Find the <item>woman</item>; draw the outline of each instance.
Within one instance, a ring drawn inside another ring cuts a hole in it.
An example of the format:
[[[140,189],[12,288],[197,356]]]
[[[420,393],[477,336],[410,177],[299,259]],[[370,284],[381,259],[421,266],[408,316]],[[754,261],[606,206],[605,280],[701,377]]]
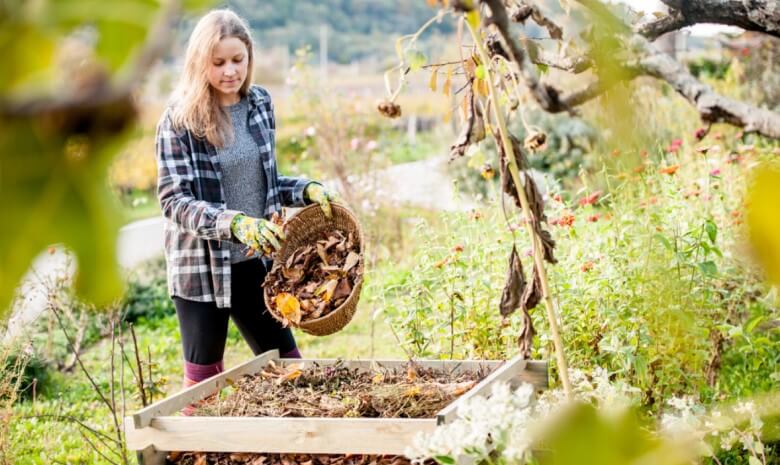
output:
[[[331,197],[320,184],[304,179],[281,176],[277,172],[275,156],[275,119],[270,95],[264,88],[252,84],[253,54],[252,40],[246,24],[231,10],[214,10],[202,17],[190,36],[181,78],[170,105],[163,114],[157,128],[158,197],[165,219],[165,244],[168,286],[178,316],[184,355],[184,385],[189,386],[221,372],[229,317],[233,320],[254,354],[277,348],[283,357],[301,357],[291,331],[283,327],[265,311],[261,286],[269,260],[264,254],[279,247],[285,237],[281,228],[266,219],[285,206],[302,206],[316,201],[329,216]]]

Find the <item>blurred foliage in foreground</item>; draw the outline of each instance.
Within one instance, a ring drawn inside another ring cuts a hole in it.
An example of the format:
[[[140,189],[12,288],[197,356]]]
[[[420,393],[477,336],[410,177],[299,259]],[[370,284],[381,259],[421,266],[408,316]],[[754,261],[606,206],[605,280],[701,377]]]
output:
[[[11,223],[0,232],[0,320],[5,318],[17,284],[35,256],[53,243],[62,243],[76,253],[78,262],[77,289],[81,295],[98,303],[105,303],[120,296],[121,286],[115,256],[116,233],[119,226],[116,201],[107,186],[106,175],[109,164],[134,126],[137,113],[132,91],[165,42],[165,21],[171,21],[178,2],[165,3],[165,10],[155,1],[133,0],[100,6],[85,0],[62,1],[46,0],[33,2],[3,2],[0,6],[0,53],[12,64],[0,76],[0,192],[4,203],[3,214]],[[201,8],[211,2],[202,0],[187,0],[184,9]]]

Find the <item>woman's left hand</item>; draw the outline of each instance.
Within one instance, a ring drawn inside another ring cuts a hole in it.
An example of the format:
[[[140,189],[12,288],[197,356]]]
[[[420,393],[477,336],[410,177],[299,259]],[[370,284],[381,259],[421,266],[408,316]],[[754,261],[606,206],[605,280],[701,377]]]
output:
[[[320,184],[312,182],[305,187],[304,194],[305,198],[310,201],[319,204],[324,213],[327,218],[331,218],[332,214],[330,202],[340,200],[339,196],[334,192],[331,192],[327,190]]]

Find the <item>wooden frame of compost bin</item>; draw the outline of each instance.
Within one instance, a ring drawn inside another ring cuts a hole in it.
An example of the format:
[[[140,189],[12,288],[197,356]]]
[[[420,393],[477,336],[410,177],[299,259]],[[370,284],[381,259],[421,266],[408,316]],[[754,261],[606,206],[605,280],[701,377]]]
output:
[[[138,460],[141,465],[165,464],[166,451],[344,454],[401,454],[418,432],[431,432],[439,426],[455,419],[459,404],[472,397],[489,393],[492,384],[502,381],[531,383],[539,390],[547,389],[547,362],[523,360],[519,356],[508,361],[456,360],[424,360],[415,362],[424,367],[450,370],[455,373],[483,368],[494,369],[490,374],[471,389],[439,412],[436,418],[426,419],[379,418],[322,418],[254,417],[200,417],[170,416],[190,404],[210,396],[245,375],[259,373],[271,360],[282,366],[297,363],[327,365],[335,364],[338,360],[326,359],[280,359],[278,350],[272,350],[155,403],[125,418],[124,426],[128,449],[138,451]],[[403,367],[408,361],[402,360],[341,361],[346,367],[362,369]]]

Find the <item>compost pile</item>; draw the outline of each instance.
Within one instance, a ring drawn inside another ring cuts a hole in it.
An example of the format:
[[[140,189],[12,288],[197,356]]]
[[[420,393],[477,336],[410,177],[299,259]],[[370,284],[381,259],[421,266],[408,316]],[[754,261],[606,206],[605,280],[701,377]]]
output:
[[[411,465],[411,461],[403,456],[385,455],[336,454],[332,455],[318,454],[274,454],[240,453],[188,452],[170,452],[166,462],[178,465],[319,465]],[[430,461],[431,465],[436,462]]]
[[[276,261],[272,269],[267,276],[263,285],[270,298],[270,309],[286,326],[320,318],[327,315],[344,303],[351,293],[362,272],[359,246],[353,234],[335,230],[323,235],[314,242],[297,248],[284,262]]]
[[[282,367],[270,362],[262,372],[254,375],[246,375],[233,385],[230,393],[222,398],[210,399],[199,405],[195,415],[208,416],[326,417],[413,418],[432,418],[444,407],[471,388],[488,373],[487,369],[472,372],[452,373],[446,370],[425,368],[410,361],[405,368],[366,370],[345,367],[340,361],[334,365],[323,366],[312,364],[305,368],[300,363]]]

